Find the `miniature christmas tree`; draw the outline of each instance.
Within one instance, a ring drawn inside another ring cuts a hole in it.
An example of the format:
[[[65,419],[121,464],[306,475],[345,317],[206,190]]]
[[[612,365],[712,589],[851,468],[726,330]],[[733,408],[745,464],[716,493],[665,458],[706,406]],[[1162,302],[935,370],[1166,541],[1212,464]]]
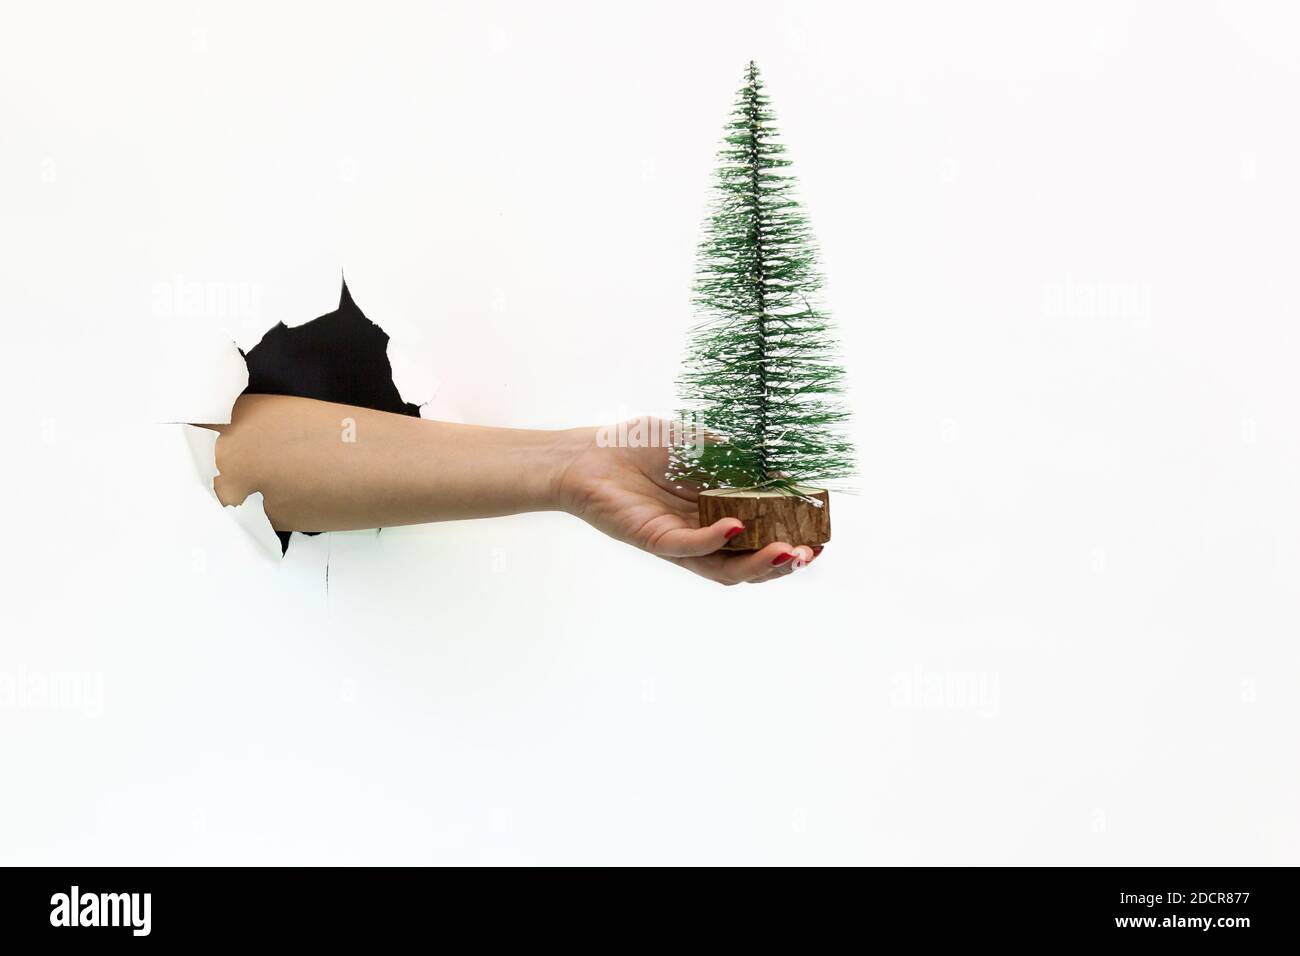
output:
[[[758,548],[775,539],[797,544],[819,544],[829,538],[829,499],[825,490],[811,486],[853,473],[853,448],[841,430],[849,415],[840,400],[843,380],[827,315],[816,306],[816,295],[822,285],[811,229],[794,195],[795,180],[783,171],[790,163],[775,135],[774,120],[756,65],[751,61],[725,134],[717,175],[715,199],[700,242],[694,301],[699,322],[691,334],[685,371],[679,379],[683,421],[710,434],[710,443],[686,441],[671,456],[670,477],[701,485],[700,524],[734,515],[746,523],[746,532],[728,543],[732,549]]]

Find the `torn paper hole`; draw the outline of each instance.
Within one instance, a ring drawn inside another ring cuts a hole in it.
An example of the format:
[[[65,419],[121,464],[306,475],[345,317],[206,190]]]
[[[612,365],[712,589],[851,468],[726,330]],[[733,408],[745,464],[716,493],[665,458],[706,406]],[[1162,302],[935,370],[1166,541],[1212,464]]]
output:
[[[281,321],[268,330],[256,345],[241,355],[246,369],[246,385],[232,394],[230,385],[236,379],[227,373],[205,406],[211,414],[187,421],[218,424],[229,423],[231,409],[240,394],[269,394],[301,397],[420,417],[422,403],[430,402],[437,390],[436,380],[404,355],[397,362],[404,388],[399,389],[389,353],[390,337],[385,330],[368,318],[356,304],[344,280],[337,309],[300,325],[290,326]],[[269,533],[278,543],[277,552],[286,553],[292,536],[289,532],[275,532],[266,516],[261,493],[256,493],[231,510],[261,544]],[[198,467],[210,492],[217,472],[215,451],[218,434],[210,429],[186,428],[211,436],[211,440],[191,440]],[[410,395],[421,396],[420,401],[411,401]]]

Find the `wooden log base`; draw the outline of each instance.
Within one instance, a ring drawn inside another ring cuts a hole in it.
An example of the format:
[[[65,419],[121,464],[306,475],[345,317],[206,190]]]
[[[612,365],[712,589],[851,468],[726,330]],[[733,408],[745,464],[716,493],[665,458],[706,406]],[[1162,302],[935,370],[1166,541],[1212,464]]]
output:
[[[735,489],[704,490],[699,497],[699,521],[702,528],[726,517],[734,517],[744,523],[745,530],[722,546],[724,550],[757,550],[773,542],[783,541],[795,546],[812,546],[824,544],[830,539],[829,494],[825,489],[799,488],[802,497],[775,490]],[[821,502],[820,507],[805,498],[811,498]]]

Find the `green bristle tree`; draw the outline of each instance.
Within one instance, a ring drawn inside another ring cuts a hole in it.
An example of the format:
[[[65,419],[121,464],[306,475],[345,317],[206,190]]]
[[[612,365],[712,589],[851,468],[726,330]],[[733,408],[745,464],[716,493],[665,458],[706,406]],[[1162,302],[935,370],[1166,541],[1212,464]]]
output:
[[[801,487],[851,475],[855,464],[853,448],[842,430],[849,415],[841,399],[844,378],[827,314],[816,305],[822,283],[811,229],[794,193],[795,179],[784,171],[790,164],[777,137],[773,115],[755,62],[750,63],[723,138],[714,201],[700,242],[693,302],[699,322],[690,335],[685,370],[678,380],[683,422],[704,428],[718,440],[701,448],[690,444],[674,450],[669,477],[713,488],[762,489],[797,493]]]

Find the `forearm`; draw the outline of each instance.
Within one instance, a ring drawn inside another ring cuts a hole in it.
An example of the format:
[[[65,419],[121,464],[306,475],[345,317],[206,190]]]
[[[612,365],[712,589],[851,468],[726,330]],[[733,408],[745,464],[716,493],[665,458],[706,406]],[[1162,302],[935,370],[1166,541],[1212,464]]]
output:
[[[594,439],[588,430],[538,431],[453,424],[288,396],[248,395],[236,402],[230,426],[218,426],[216,492],[224,504],[239,504],[252,492],[262,492],[268,517],[277,530],[323,531],[360,529],[561,509],[560,483],[568,462]]]

